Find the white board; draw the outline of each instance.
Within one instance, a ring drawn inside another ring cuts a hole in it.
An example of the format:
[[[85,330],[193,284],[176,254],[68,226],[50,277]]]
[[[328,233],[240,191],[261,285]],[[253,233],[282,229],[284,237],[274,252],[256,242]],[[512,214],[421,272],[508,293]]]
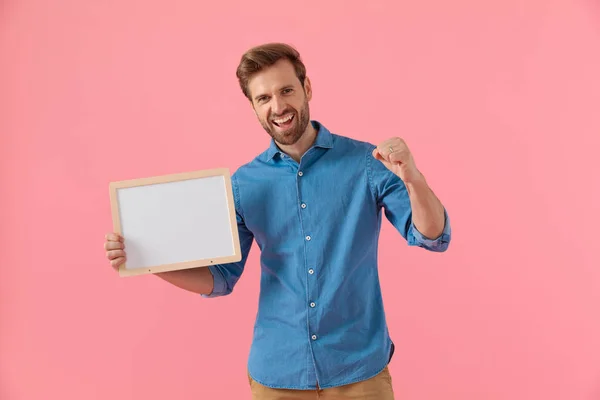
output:
[[[199,267],[241,261],[241,255],[230,176],[228,169],[213,169],[177,174],[115,182],[109,184],[114,231],[124,237],[127,261],[119,267],[119,275],[128,276]]]

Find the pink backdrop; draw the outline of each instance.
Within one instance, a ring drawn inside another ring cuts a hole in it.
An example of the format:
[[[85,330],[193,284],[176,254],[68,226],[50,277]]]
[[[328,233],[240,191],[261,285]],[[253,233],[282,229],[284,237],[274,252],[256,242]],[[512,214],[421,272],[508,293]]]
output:
[[[246,271],[231,297],[207,301],[150,276],[121,279],[110,269],[102,247],[105,232],[112,229],[108,192],[109,181],[223,166],[234,170],[267,147],[268,139],[236,85],[235,68],[243,50],[265,41],[286,41],[297,46],[306,60],[314,88],[313,115],[336,133],[374,142],[397,134],[406,139],[422,169],[452,215],[454,237],[451,249],[441,256],[408,247],[387,222],[381,237],[381,276],[388,319],[397,350],[391,369],[398,399],[525,400],[600,400],[600,264],[598,260],[600,111],[600,4],[596,1],[390,1],[256,2],[223,0],[207,6],[198,1],[63,1],[5,0],[0,2],[0,163],[1,169],[0,398],[4,400],[59,399],[249,399],[245,367],[257,302],[259,272],[257,247],[253,248]]]

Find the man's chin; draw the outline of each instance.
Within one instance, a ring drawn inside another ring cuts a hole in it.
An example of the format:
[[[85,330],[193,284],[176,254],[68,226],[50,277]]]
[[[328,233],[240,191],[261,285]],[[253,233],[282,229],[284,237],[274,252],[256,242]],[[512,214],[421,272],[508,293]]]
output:
[[[290,134],[282,133],[272,133],[271,135],[275,141],[281,144],[286,145],[292,145],[296,143],[300,139],[302,135],[298,135],[294,133],[288,133]]]

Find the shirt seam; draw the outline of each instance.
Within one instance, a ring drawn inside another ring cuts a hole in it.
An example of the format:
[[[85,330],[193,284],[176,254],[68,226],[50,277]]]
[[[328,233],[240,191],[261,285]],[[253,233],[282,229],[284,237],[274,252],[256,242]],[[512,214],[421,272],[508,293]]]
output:
[[[370,149],[370,153],[369,150],[366,155],[366,168],[368,185],[372,196],[376,203],[378,204],[378,202],[376,192],[374,186],[372,177],[371,164],[372,152],[376,147],[372,145],[371,145]],[[368,156],[371,155],[371,157]]]
[[[239,211],[241,217],[244,218],[244,215],[243,210],[241,206],[241,201],[240,192],[238,186],[237,178],[234,173],[232,177],[232,187],[235,193],[234,200],[234,204],[235,206]]]

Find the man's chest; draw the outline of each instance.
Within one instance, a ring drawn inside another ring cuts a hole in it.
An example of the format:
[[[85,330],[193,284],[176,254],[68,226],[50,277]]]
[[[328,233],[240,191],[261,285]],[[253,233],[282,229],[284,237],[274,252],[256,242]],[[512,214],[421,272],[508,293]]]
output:
[[[323,235],[330,235],[329,230],[346,225],[363,214],[372,215],[376,213],[374,201],[369,186],[366,170],[358,166],[340,162],[339,165],[307,168],[275,168],[266,170],[251,179],[247,179],[239,185],[240,203],[247,228],[252,232],[259,243],[284,240],[291,238],[306,237],[318,232]]]

